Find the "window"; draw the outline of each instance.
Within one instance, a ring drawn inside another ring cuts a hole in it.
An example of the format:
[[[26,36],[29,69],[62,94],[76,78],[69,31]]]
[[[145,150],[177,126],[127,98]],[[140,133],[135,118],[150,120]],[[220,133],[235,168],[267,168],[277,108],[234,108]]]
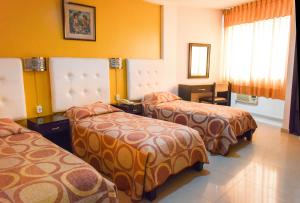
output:
[[[223,69],[222,74],[223,79],[231,82],[233,91],[239,93],[279,99],[284,99],[285,95],[285,78],[288,61],[289,40],[290,32],[290,20],[289,9],[285,6],[281,14],[278,8],[272,4],[282,2],[279,0],[266,0],[247,4],[239,7],[238,9],[233,9],[234,12],[229,14],[225,12],[224,17],[225,23],[224,38],[223,61],[222,65]],[[256,18],[247,19],[253,11],[258,13],[268,9],[270,15],[276,14],[276,12],[272,12],[272,8],[276,9],[278,15],[266,17],[266,14]],[[231,23],[226,17],[232,19]],[[258,6],[260,2],[263,6]],[[283,6],[282,3],[277,6]]]

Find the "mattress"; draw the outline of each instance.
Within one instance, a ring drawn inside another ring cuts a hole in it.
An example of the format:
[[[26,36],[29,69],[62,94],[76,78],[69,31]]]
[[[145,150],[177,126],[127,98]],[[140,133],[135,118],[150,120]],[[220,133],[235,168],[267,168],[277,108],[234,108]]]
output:
[[[72,119],[72,139],[74,153],[89,163],[97,169],[111,177],[119,189],[125,191],[134,200],[140,200],[145,192],[149,192],[165,182],[170,175],[175,174],[199,162],[208,163],[207,153],[202,139],[197,131],[185,126],[126,113],[104,104],[97,104],[97,113],[90,113],[91,107],[82,108],[75,112],[66,114]]]
[[[91,166],[70,153],[47,140],[42,135],[24,128],[8,119],[0,119],[0,202],[26,202],[30,203],[41,202],[118,202],[117,195],[117,191],[115,185],[101,175]]]
[[[257,125],[251,114],[241,109],[225,106],[186,101],[179,99],[159,103],[143,102],[144,115],[148,117],[154,118],[171,122],[177,123],[191,127],[199,132],[205,143],[207,150],[211,152],[223,155],[227,154],[230,146],[238,142],[237,138],[247,132],[250,131],[254,132],[257,127]]]

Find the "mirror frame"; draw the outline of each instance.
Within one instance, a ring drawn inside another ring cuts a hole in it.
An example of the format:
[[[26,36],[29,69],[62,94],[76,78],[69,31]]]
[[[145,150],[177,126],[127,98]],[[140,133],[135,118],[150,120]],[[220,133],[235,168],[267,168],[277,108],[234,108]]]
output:
[[[195,78],[209,78],[210,61],[211,44],[195,43],[189,43],[189,51],[188,68],[188,79]],[[199,47],[207,47],[207,56],[206,71],[206,75],[200,76],[192,76],[191,73],[192,57],[192,47],[196,47],[194,46]]]

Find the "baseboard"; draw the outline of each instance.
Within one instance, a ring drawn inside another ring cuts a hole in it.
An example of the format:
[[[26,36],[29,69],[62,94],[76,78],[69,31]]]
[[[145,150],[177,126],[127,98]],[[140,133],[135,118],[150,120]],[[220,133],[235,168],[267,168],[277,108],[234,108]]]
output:
[[[255,113],[251,113],[255,120],[259,122],[274,126],[281,128],[282,128],[282,124],[283,120],[278,118],[262,115],[257,114]]]
[[[285,133],[289,133],[289,129],[281,128],[281,132]]]

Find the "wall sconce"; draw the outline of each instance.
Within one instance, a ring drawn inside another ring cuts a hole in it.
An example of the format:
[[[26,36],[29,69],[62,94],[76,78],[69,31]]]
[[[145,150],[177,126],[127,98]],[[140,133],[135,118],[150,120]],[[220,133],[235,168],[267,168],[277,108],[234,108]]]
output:
[[[111,68],[118,69],[122,69],[122,59],[120,58],[110,58],[109,60],[110,66]]]
[[[32,57],[30,58],[25,58],[24,61],[24,71],[37,71],[39,72],[46,71],[46,61],[44,57]]]

